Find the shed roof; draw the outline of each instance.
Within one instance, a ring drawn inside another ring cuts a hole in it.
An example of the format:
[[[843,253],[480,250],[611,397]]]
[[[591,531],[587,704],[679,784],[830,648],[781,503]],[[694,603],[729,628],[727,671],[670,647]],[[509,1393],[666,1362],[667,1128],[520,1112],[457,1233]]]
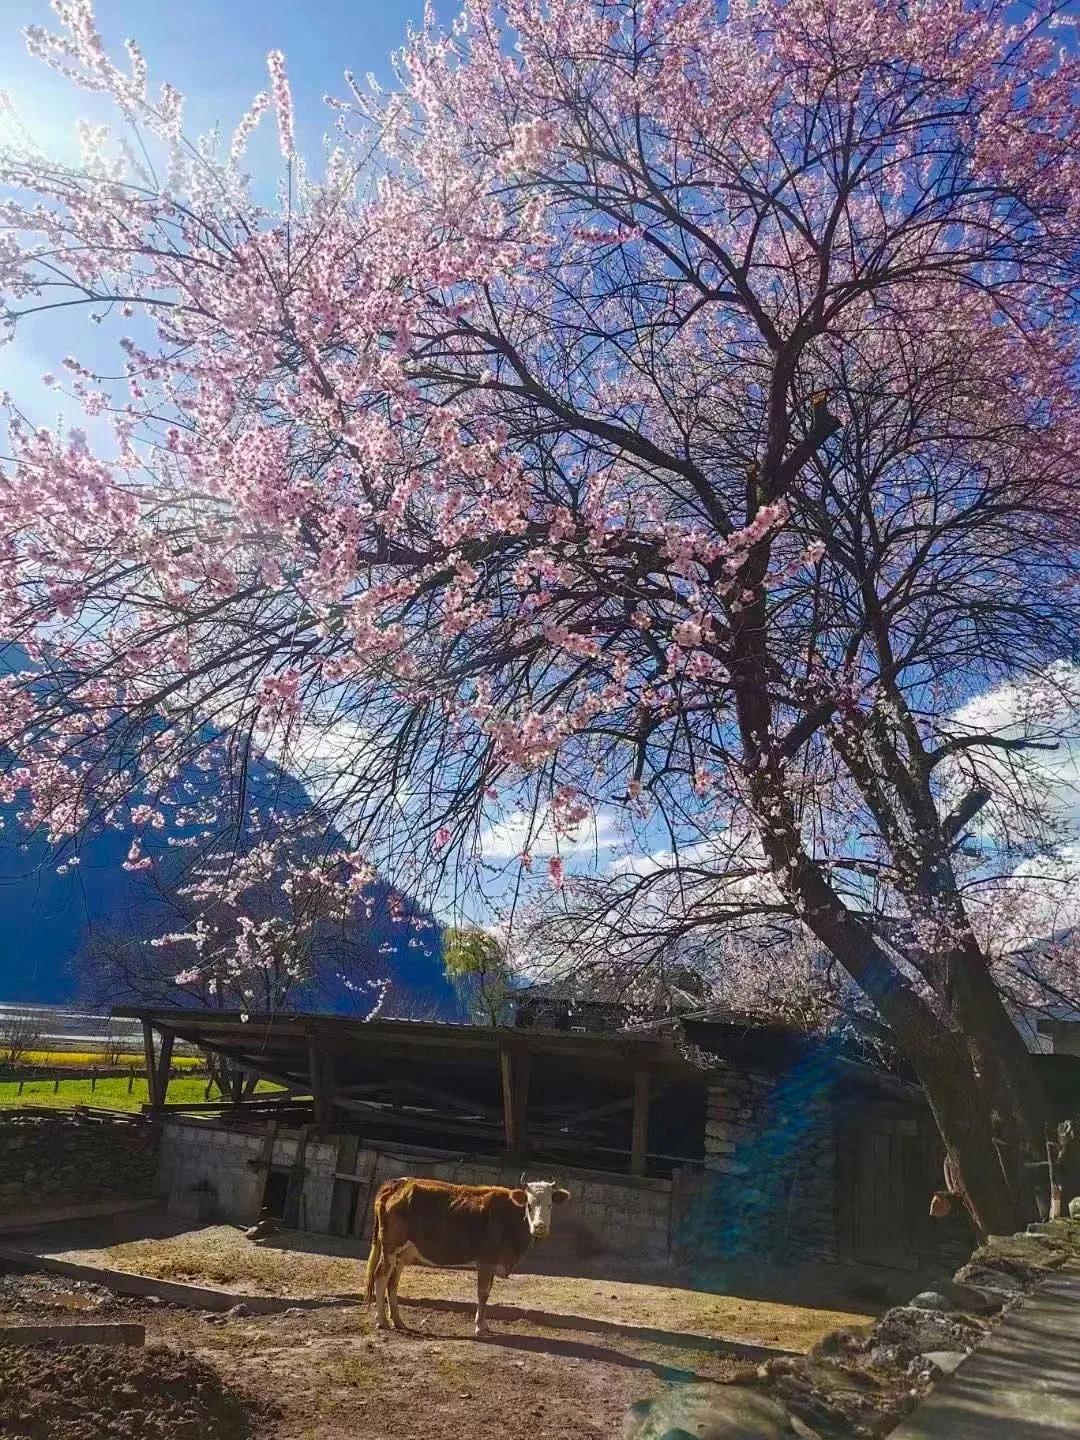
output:
[[[425,1084],[459,1089],[476,1081],[488,1092],[502,1054],[527,1055],[542,1063],[533,1065],[531,1088],[537,1099],[579,1099],[583,1092],[621,1092],[633,1083],[634,1072],[644,1069],[670,1083],[701,1084],[701,1069],[686,1059],[672,1034],[644,1035],[623,1032],[581,1033],[536,1028],[494,1027],[401,1019],[369,1020],[337,1015],[252,1013],[245,1018],[240,1012],[163,1008],[116,1007],[114,1016],[144,1021],[179,1038],[216,1051],[286,1083],[304,1083],[310,1076],[311,1046],[333,1061],[335,1090],[376,1083],[390,1071],[422,1073]]]

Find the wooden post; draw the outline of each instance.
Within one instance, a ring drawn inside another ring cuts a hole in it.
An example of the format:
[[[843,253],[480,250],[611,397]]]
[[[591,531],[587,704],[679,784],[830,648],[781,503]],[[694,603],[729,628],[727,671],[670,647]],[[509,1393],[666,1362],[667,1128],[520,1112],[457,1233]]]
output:
[[[175,1036],[172,1031],[164,1031],[162,1035],[161,1046],[158,1064],[156,1089],[158,1098],[155,1103],[160,1107],[166,1103],[169,1082],[171,1074],[171,1060]]]
[[[329,1123],[331,1114],[327,1084],[328,1058],[321,1053],[315,1035],[309,1032],[307,1039],[308,1043],[308,1057],[311,1091],[313,1098],[313,1116],[315,1124],[324,1125]]]
[[[642,1175],[646,1174],[648,1131],[650,1078],[648,1071],[640,1070],[635,1072],[634,1081],[634,1099],[632,1125],[631,1158],[631,1174]]]
[[[507,1049],[500,1052],[500,1062],[504,1116],[504,1137],[506,1154],[513,1159],[523,1158],[526,1150],[526,1123],[530,1061],[530,1056],[524,1052],[513,1054]]]

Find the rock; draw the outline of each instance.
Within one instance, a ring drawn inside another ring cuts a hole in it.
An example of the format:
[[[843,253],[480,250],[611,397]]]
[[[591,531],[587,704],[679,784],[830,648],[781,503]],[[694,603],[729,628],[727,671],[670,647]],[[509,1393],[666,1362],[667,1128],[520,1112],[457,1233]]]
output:
[[[1012,1273],[975,1262],[969,1262],[956,1272],[955,1279],[957,1283],[1010,1296],[1021,1293],[1024,1288],[1023,1281]]]
[[[263,1218],[243,1232],[245,1237],[253,1242],[264,1239],[278,1232],[281,1228],[279,1222],[271,1218]]]
[[[946,1351],[934,1351],[926,1352],[922,1358],[933,1363],[942,1374],[952,1374],[968,1356],[968,1352],[959,1350],[950,1350]]]
[[[792,1432],[802,1440],[822,1440],[818,1431],[813,1429],[805,1422],[795,1416],[791,1416],[791,1424]]]
[[[903,1344],[875,1345],[869,1353],[869,1362],[872,1367],[881,1369],[894,1370],[904,1369],[915,1356],[911,1347]]]
[[[1003,1297],[999,1292],[990,1292],[946,1278],[942,1278],[934,1282],[930,1289],[947,1297],[957,1309],[977,1315],[986,1315],[1000,1311],[1004,1302]]]
[[[243,1318],[251,1316],[253,1312],[248,1306],[242,1303],[239,1303],[231,1308],[225,1313],[232,1318]]]
[[[912,1379],[925,1383],[934,1381],[941,1377],[942,1371],[924,1354],[915,1356],[909,1363],[905,1373]]]
[[[955,1308],[951,1299],[938,1291],[928,1290],[917,1294],[908,1301],[909,1306],[923,1310],[947,1312]]]
[[[784,1440],[801,1433],[793,1427],[788,1411],[777,1402],[744,1387],[694,1382],[669,1391],[651,1402],[641,1402],[631,1407],[624,1431],[625,1440],[662,1440],[670,1433],[684,1433],[698,1440]],[[804,1426],[801,1434],[814,1440],[813,1433]]]
[[[983,1327],[971,1318],[907,1306],[898,1306],[887,1312],[879,1321],[876,1332],[878,1341],[885,1344],[905,1344],[913,1348],[917,1353],[958,1348],[974,1341],[982,1332]]]
[[[865,1353],[870,1343],[871,1327],[862,1328],[848,1327],[829,1332],[811,1348],[810,1355],[816,1358]]]

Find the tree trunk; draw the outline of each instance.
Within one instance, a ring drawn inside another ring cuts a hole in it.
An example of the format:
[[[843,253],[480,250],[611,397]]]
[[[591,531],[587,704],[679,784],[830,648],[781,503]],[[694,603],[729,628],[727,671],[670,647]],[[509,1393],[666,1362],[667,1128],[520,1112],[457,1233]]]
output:
[[[775,791],[762,807],[770,822],[759,826],[763,845],[779,879],[798,902],[806,924],[875,1005],[900,1050],[918,1074],[942,1138],[960,1176],[969,1213],[979,1235],[1011,1233],[1020,1228],[1023,1217],[998,1158],[994,1133],[994,1102],[989,1077],[977,1072],[971,1057],[968,1036],[950,1029],[909,983],[861,920],[844,906],[817,865],[803,851],[794,817]],[[772,786],[764,772],[753,778],[751,788]]]
[[[1013,1041],[1022,1044],[1014,1029],[1011,1040],[1003,1035],[996,1012],[979,980],[980,966],[956,965],[954,979],[962,1010],[976,1027],[971,1035],[950,1029],[882,948],[871,929],[845,906],[821,866],[805,851],[783,761],[774,747],[766,649],[768,622],[764,577],[768,566],[768,541],[754,546],[740,572],[739,582],[753,598],[731,614],[730,670],[749,798],[764,852],[780,889],[792,900],[800,917],[873,1003],[922,1082],[942,1138],[958,1170],[973,1223],[980,1234],[1010,1233],[1019,1228],[1021,1218],[994,1146],[994,1087],[1010,1097],[1009,1119],[1021,1129],[1012,1099],[1020,1099],[1020,1086],[1005,1080],[1015,1070]],[[757,471],[748,476],[748,516],[760,501]],[[998,1062],[995,1042],[1000,1042],[1004,1063]],[[775,498],[775,484],[766,487],[768,498]]]
[[[980,1241],[992,1234],[1012,1234],[1025,1222],[1017,1197],[1000,1163],[995,1144],[993,1114],[989,1095],[973,1074],[960,1037],[950,1037],[950,1046],[935,1044],[916,1067],[941,1136],[961,1182],[964,1201]]]
[[[1005,1149],[1010,1179],[1020,1209],[1025,1218],[1032,1219],[1039,1213],[1044,1170],[1031,1168],[1031,1163],[1045,1159],[1045,1124],[1050,1117],[1046,1097],[1025,1042],[1006,1011],[979,947],[973,944],[948,960],[945,998],[966,1041],[971,1060],[981,1088],[985,1088],[999,1120],[998,1141]]]

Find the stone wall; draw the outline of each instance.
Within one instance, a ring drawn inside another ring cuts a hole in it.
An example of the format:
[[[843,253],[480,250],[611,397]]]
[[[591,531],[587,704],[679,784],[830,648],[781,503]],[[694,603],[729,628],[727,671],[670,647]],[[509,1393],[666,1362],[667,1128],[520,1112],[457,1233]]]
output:
[[[157,1167],[157,1132],[155,1126],[136,1117],[89,1118],[62,1111],[50,1113],[15,1110],[0,1112],[0,1214],[23,1211],[35,1207],[76,1204],[87,1205],[116,1198],[132,1199],[153,1194]]]
[[[164,1123],[158,1184],[176,1212],[199,1213],[198,1197],[206,1197],[202,1213],[244,1224],[256,1219],[262,1202],[265,1171],[256,1164],[265,1154],[265,1132],[176,1116]],[[580,1257],[609,1254],[656,1260],[668,1257],[672,1185],[666,1181],[614,1176],[600,1172],[563,1169],[559,1176],[571,1193],[571,1202],[559,1212],[552,1241],[544,1250],[551,1258],[567,1251]],[[470,1184],[518,1184],[520,1171],[480,1157],[436,1158],[396,1146],[392,1153],[360,1148],[349,1168],[377,1186],[387,1179],[407,1174]],[[321,1233],[344,1228],[334,1210],[334,1174],[338,1167],[340,1136],[308,1140],[304,1156],[304,1180],[300,1203],[300,1227]],[[292,1166],[300,1139],[298,1132],[279,1131],[274,1142],[273,1167]],[[370,1205],[365,1220],[360,1233],[365,1239],[370,1230]],[[365,1205],[366,1185],[358,1203]]]
[[[722,1070],[710,1076],[707,1094],[704,1179],[684,1182],[685,1195],[678,1223],[679,1248],[727,1257],[794,1258],[833,1261],[838,1258],[837,1215],[837,1135],[826,1080],[811,1061],[780,1076],[752,1070]]]

